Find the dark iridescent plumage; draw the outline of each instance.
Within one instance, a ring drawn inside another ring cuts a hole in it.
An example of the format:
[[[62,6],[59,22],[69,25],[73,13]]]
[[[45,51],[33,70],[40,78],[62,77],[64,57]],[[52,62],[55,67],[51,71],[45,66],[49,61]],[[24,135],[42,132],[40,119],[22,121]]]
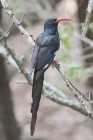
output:
[[[37,115],[37,113],[38,109],[41,96],[42,87],[44,78],[44,73],[50,65],[52,62],[55,56],[55,52],[59,49],[60,44],[58,31],[57,28],[58,22],[62,20],[66,20],[65,19],[61,19],[51,18],[45,21],[44,27],[44,31],[40,34],[36,40],[36,43],[34,48],[32,57],[30,70],[30,74],[32,74],[33,69],[35,69],[34,74],[33,86],[32,91],[32,97],[33,101],[31,111],[32,115],[31,128],[31,135],[33,135],[34,134],[35,126]]]

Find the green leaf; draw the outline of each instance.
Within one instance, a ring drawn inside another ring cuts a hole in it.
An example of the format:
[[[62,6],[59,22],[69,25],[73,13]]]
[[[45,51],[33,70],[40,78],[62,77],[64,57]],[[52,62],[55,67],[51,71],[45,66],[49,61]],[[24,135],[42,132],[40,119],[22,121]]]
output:
[[[62,36],[61,34],[61,40],[63,41],[67,41],[69,38],[69,34],[65,33],[64,32]]]
[[[66,26],[62,26],[59,30],[60,35],[60,39],[64,44],[67,49],[70,49],[71,47],[69,40],[69,37],[70,39],[72,29],[70,25],[68,24],[64,25]]]
[[[82,76],[84,72],[85,71],[81,69],[79,70],[78,70],[76,75],[79,82],[80,81],[81,81]]]
[[[65,41],[63,42],[65,46],[67,49],[71,49],[71,45],[70,45],[69,41]]]
[[[81,67],[81,66],[75,63],[71,63],[69,64],[68,65],[68,69],[67,74],[69,77],[73,77],[77,75],[78,76],[82,76],[80,75]]]
[[[57,54],[57,56],[56,56],[58,60],[61,60],[68,57],[66,53],[61,51],[60,50]]]
[[[93,23],[90,23],[89,28],[91,30],[93,30]]]
[[[72,29],[70,24],[68,24],[65,26],[65,30],[70,33],[72,32]]]
[[[74,75],[74,69],[68,69],[67,74],[68,77],[73,77]]]
[[[72,30],[71,25],[69,24],[64,25],[66,26],[61,26],[59,29],[59,33],[64,34],[62,33],[66,33],[66,32],[71,34]]]
[[[69,69],[81,69],[81,66],[78,64],[74,63],[70,63],[68,66]]]
[[[70,49],[71,47],[69,41],[68,42],[69,36],[65,34],[64,36],[61,36],[60,40],[61,38],[61,40],[64,44],[67,49]]]

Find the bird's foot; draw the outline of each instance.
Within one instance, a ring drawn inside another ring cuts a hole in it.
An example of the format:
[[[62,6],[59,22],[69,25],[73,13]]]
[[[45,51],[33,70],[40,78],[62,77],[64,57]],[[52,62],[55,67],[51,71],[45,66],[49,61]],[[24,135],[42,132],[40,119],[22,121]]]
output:
[[[58,61],[54,60],[53,60],[51,64],[52,68],[54,67],[54,63]]]

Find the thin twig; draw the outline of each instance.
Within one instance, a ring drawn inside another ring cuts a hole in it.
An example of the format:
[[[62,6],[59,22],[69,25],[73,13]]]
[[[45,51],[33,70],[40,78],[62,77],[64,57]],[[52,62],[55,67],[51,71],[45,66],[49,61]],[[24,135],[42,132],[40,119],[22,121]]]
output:
[[[80,37],[85,37],[86,34],[90,23],[91,14],[93,9],[93,0],[89,0],[87,9],[87,13],[84,25],[82,33],[82,36]]]
[[[22,23],[24,16],[25,18],[26,10],[21,18],[20,22],[18,23],[21,24]]]
[[[64,93],[60,91],[55,87],[50,84],[44,80],[43,86],[44,86],[46,90],[53,91],[53,93],[54,93],[58,96],[62,98],[64,98],[68,99],[68,98]],[[28,81],[25,81],[21,80],[23,81],[15,80],[13,81],[16,82],[18,84],[28,84]]]
[[[5,0],[0,0],[5,12],[9,15],[13,22],[18,28],[20,30],[21,34],[26,36],[29,42],[30,42],[34,47],[35,43],[33,39],[23,27],[20,23],[19,21],[18,23],[18,21],[15,17],[11,10],[9,8]]]
[[[14,59],[20,70],[23,74],[27,80],[29,84],[32,84],[32,81],[27,70],[25,69],[24,68],[22,61],[19,59],[18,58],[15,53],[13,49],[7,41],[5,46],[4,46],[8,52],[12,57]]]
[[[0,36],[0,41],[7,35],[12,27],[13,27],[14,23],[12,23],[6,33],[4,33],[4,34],[1,38]]]
[[[85,37],[86,34],[90,23],[91,13],[92,12],[87,12],[86,18],[83,28],[82,35],[81,36],[82,38]]]
[[[79,112],[80,112],[85,115],[88,116],[93,119],[93,115],[92,112],[90,116],[87,111],[83,109],[79,103],[74,102],[71,100],[58,97],[54,94],[52,92],[51,94],[47,91],[45,89],[44,95],[45,97],[50,99],[55,102],[61,105],[64,105],[73,109]]]
[[[91,47],[92,49],[93,47],[93,41],[86,37],[82,38],[79,36],[81,35],[75,32],[73,32],[74,37],[75,36],[84,42],[90,45]]]
[[[83,93],[76,88],[71,82],[69,79],[68,80],[71,85],[80,95],[81,96],[85,98],[87,102],[88,100],[90,102],[89,98],[88,98],[83,94],[85,93]]]
[[[57,94],[55,95],[62,97],[60,98],[64,98],[68,99],[66,95],[53,86],[47,82],[45,81],[44,80],[44,84],[43,84],[46,89],[52,91],[53,91],[53,93]],[[88,101],[86,102],[84,103],[86,104],[91,104],[89,103],[93,104],[93,101],[90,100],[90,98],[88,98],[75,87],[68,79],[69,82],[75,90],[79,93],[81,94],[79,95],[81,95]],[[18,84],[28,84],[28,81],[27,81],[23,80],[25,81],[21,80],[23,81],[15,80],[13,81],[16,82]],[[82,105],[82,103],[79,103],[80,104]],[[76,103],[78,104],[78,102]]]
[[[88,110],[88,106],[86,106],[82,98],[83,95],[82,93],[82,96],[79,96],[78,93],[80,94],[80,91],[79,93],[77,89],[76,91],[76,87],[74,90],[74,86],[71,85],[74,85],[70,82],[69,81],[66,77],[60,66],[61,65],[56,62],[54,64],[54,65],[60,73],[61,74],[63,79],[66,84],[66,85],[73,94],[78,100],[82,105],[82,106],[84,109],[85,110],[86,110],[89,115],[93,115],[92,114],[90,110]]]

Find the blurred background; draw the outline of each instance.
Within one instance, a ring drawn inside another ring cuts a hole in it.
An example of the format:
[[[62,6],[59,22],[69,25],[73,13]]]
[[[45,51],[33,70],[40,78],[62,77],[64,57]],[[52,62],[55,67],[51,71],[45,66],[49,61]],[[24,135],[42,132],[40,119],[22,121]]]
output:
[[[0,140],[93,140],[93,121],[89,118],[71,109],[64,106],[58,104],[42,96],[39,109],[35,133],[33,138],[30,135],[30,127],[31,115],[30,111],[31,101],[31,86],[27,84],[18,84],[14,81],[19,80],[25,80],[24,76],[18,71],[16,64],[13,66],[7,63],[2,55],[1,55],[4,50],[0,49]],[[88,0],[19,0],[7,0],[8,5],[14,14],[17,19],[20,20],[25,10],[26,13],[22,23],[23,27],[27,30],[30,35],[33,35],[34,40],[43,30],[44,21],[50,17],[67,17],[72,18],[75,22],[63,22],[59,24],[59,30],[61,46],[59,51],[57,52],[56,59],[61,65],[66,75],[75,86],[84,93],[85,93],[88,98],[90,92],[91,101],[93,98],[93,45],[93,17],[91,18],[91,22],[88,30],[87,37],[89,39],[82,41],[81,36],[82,29],[86,16],[86,11],[88,3]],[[24,36],[22,36],[16,26],[13,26],[8,37],[8,40],[10,44],[19,58],[23,56],[24,67],[29,70],[30,66],[32,47],[31,45]],[[45,74],[45,80],[56,87],[65,94],[71,99],[77,102],[77,100],[73,96],[66,86],[57,70],[50,66],[50,67]],[[8,15],[2,10],[2,7],[0,3],[0,23],[2,28],[5,33],[12,22]],[[5,55],[11,59],[8,53]]]

